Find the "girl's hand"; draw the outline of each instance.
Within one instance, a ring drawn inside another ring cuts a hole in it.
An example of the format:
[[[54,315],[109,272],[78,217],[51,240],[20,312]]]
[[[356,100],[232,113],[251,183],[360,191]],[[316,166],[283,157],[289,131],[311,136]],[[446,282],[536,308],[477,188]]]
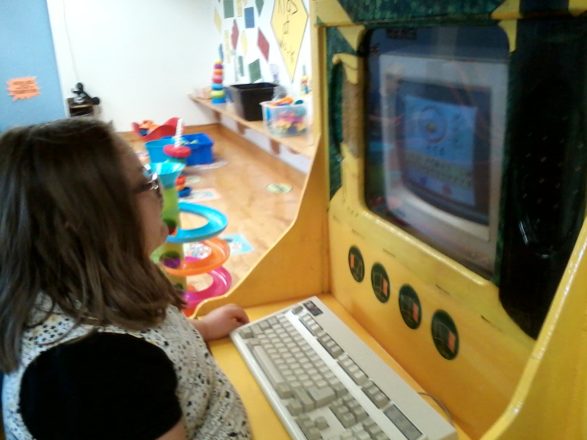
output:
[[[229,304],[220,307],[214,310],[200,319],[196,320],[192,320],[192,323],[202,336],[205,341],[209,341],[222,338],[226,336],[233,330],[240,326],[249,322],[248,317],[242,308],[235,304]]]

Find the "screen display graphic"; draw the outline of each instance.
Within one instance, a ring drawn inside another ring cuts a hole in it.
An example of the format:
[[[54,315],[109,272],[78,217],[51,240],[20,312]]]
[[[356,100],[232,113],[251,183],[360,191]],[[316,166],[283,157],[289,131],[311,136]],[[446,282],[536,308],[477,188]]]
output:
[[[451,104],[413,96],[405,96],[405,119],[403,144],[404,150],[403,160],[405,169],[404,178],[413,184],[453,201],[475,207],[475,193],[472,181],[474,170],[474,137],[475,121],[477,112],[475,107]]]

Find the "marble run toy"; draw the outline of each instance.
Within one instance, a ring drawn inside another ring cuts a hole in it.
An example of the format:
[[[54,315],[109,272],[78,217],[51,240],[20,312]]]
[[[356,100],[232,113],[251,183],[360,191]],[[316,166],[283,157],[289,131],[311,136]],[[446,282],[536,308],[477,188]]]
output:
[[[178,119],[174,140],[174,144],[168,144],[163,147],[163,154],[171,159],[167,160],[174,160],[184,164],[187,164],[188,159],[192,153],[192,149],[184,145],[184,140],[182,136],[183,132],[183,119]],[[191,187],[186,186],[186,175],[183,173],[178,176],[176,183],[176,188],[180,197],[188,197],[191,193]]]
[[[205,299],[226,293],[231,285],[232,279],[230,273],[222,266],[230,254],[230,248],[225,241],[217,237],[227,227],[227,220],[225,215],[215,209],[202,205],[185,202],[179,202],[176,182],[185,165],[177,161],[167,161],[151,164],[152,169],[158,174],[162,185],[164,202],[162,216],[170,231],[166,243],[154,252],[152,259],[160,265],[173,283],[184,290],[184,298],[187,304],[184,312],[187,316],[191,316],[199,303]],[[191,229],[185,229],[181,227],[180,214],[182,212],[200,216],[207,220],[206,224],[200,227]],[[209,251],[209,255],[199,258],[184,255],[183,244],[200,241]],[[188,277],[207,273],[211,279],[211,284],[203,289],[198,289],[189,284]]]

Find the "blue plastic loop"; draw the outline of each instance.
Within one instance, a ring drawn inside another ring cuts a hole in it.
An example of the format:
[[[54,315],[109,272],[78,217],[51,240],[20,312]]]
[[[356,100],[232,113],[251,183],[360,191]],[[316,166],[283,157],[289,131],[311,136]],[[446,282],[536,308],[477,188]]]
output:
[[[219,235],[226,228],[228,223],[225,215],[217,210],[203,205],[186,202],[179,202],[179,211],[200,216],[208,220],[207,224],[197,228],[189,229],[179,229],[176,234],[167,236],[167,243],[187,243],[204,240]]]

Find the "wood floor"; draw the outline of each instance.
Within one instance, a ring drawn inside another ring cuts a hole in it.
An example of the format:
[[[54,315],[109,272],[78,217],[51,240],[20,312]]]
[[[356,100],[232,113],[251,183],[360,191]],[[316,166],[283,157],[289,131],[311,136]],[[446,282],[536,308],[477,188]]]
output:
[[[189,167],[188,178],[195,176],[196,183],[189,184],[195,190],[213,189],[219,196],[216,200],[197,202],[217,209],[228,217],[228,226],[221,237],[230,234],[240,234],[253,246],[250,252],[231,255],[224,266],[232,275],[233,286],[251,270],[265,252],[273,246],[291,223],[296,215],[305,178],[303,173],[285,164],[270,154],[262,150],[231,131],[219,125],[209,125],[196,128],[186,129],[186,133],[197,131],[205,133],[214,140],[213,152],[215,163],[213,167]],[[205,221],[197,216],[181,214],[182,227],[189,228],[200,226]],[[144,151],[144,145],[131,133],[124,136],[138,152]],[[272,192],[267,189],[272,184],[284,184],[281,188],[292,187],[290,192]],[[205,276],[191,281],[199,288],[203,287],[208,281]]]

